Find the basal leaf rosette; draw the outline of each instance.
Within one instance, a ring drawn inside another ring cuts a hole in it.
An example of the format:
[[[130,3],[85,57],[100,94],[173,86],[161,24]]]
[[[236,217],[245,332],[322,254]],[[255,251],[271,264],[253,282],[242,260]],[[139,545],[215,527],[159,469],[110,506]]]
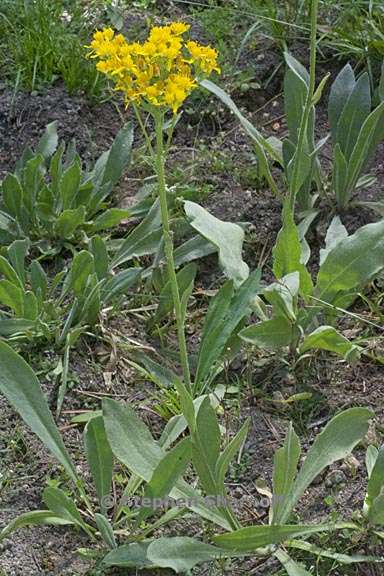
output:
[[[131,102],[138,106],[153,106],[165,110],[170,109],[175,115],[185,100],[197,85],[199,80],[206,78],[214,71],[220,72],[217,62],[218,55],[216,50],[185,38],[190,26],[181,22],[175,22],[166,26],[152,28],[147,40],[143,43],[129,43],[122,34],[116,34],[110,27],[95,32],[90,48],[90,56],[98,59],[97,69],[108,76],[114,81],[116,90],[123,92],[127,106]]]

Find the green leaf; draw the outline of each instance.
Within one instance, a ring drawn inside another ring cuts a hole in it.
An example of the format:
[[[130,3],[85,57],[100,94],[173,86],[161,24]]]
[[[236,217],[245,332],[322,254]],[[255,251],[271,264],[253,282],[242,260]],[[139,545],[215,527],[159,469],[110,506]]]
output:
[[[82,250],[75,255],[71,265],[70,273],[67,278],[63,290],[66,294],[69,290],[73,290],[74,294],[79,298],[83,297],[86,288],[89,281],[89,277],[95,272],[94,258],[92,254],[86,250]]]
[[[360,228],[352,235],[337,244],[328,254],[318,273],[315,294],[318,299],[337,305],[338,298],[348,293],[355,293],[363,286],[372,280],[384,267],[384,220],[377,223],[369,224]],[[352,295],[351,302],[354,299]]]
[[[133,360],[132,364],[140,371],[144,374],[147,379],[152,380],[155,384],[161,388],[170,388],[179,377],[163,363],[159,364],[142,351],[138,350],[130,354],[130,358]]]
[[[378,496],[373,500],[371,507],[369,511],[368,517],[371,524],[383,526],[384,524],[384,487]]]
[[[324,262],[328,255],[340,242],[348,237],[348,231],[342,223],[339,216],[335,216],[332,220],[327,232],[325,240],[325,248],[320,250],[320,267]]]
[[[316,106],[320,100],[323,94],[326,85],[332,73],[328,72],[321,80],[318,85],[314,93],[312,100],[312,105]]]
[[[246,263],[242,259],[242,246],[244,238],[244,232],[242,228],[236,224],[221,221],[196,203],[189,201],[185,201],[184,204],[185,211],[192,227],[217,247],[219,254],[219,262],[226,276],[234,281],[236,287],[240,286],[247,278],[249,274],[249,269]]]
[[[300,565],[295,562],[284,550],[279,549],[273,554],[281,563],[284,567],[288,575],[289,576],[311,576],[311,573],[306,570]]]
[[[30,428],[36,434],[64,468],[71,479],[76,484],[78,480],[75,468],[67,452],[59,431],[54,421],[46,400],[41,389],[39,382],[29,365],[5,343],[0,342],[0,390]]]
[[[15,240],[7,249],[8,257],[22,284],[25,285],[25,259],[28,252],[29,244],[29,240]]]
[[[188,572],[196,565],[203,562],[211,561],[218,558],[222,558],[228,555],[228,553],[213,546],[199,541],[190,537],[175,537],[171,538],[163,537],[154,541],[149,545],[147,553],[148,557],[154,565],[163,568],[171,568],[177,573],[184,573]]]
[[[288,68],[285,74],[284,81],[284,108],[291,141],[295,144],[297,144],[299,130],[303,114],[304,106],[306,101],[308,90],[307,82],[298,74],[290,68]]]
[[[375,446],[371,445],[367,447],[366,458],[366,466],[368,478],[370,478],[373,469],[377,459],[378,455],[378,450]]]
[[[251,314],[251,305],[255,297],[259,290],[261,271],[257,268],[236,292],[233,297],[233,285],[231,281],[226,282],[211,302],[205,320],[199,349],[198,362],[195,377],[195,383],[196,391],[210,374],[215,364],[223,355],[230,338],[238,329],[242,321],[246,316]]]
[[[127,219],[130,215],[129,209],[127,210],[116,208],[112,208],[103,212],[97,216],[89,227],[90,233],[95,233],[106,229],[111,228],[119,224],[122,220]]]
[[[23,190],[20,182],[16,175],[12,174],[7,174],[1,184],[2,199],[5,206],[7,212],[12,216],[18,220],[20,225],[22,225],[22,221],[21,217],[23,201]]]
[[[339,118],[336,134],[336,141],[339,143],[341,150],[347,161],[350,159],[354,147],[362,127],[371,110],[371,102],[370,85],[368,73],[363,73],[356,83],[347,101]]]
[[[59,192],[62,206],[63,210],[66,210],[76,206],[76,197],[79,191],[80,184],[81,178],[81,170],[80,161],[75,161],[63,174],[60,179],[59,186]]]
[[[248,434],[250,420],[247,419],[232,440],[228,443],[223,451],[218,458],[215,467],[215,476],[217,485],[222,494],[224,491],[224,485],[225,477],[230,463],[245,441]]]
[[[280,524],[282,512],[284,507],[284,501],[292,488],[296,475],[301,452],[300,442],[291,422],[289,427],[283,446],[276,451],[274,456],[273,487],[272,514],[271,524]]]
[[[281,278],[280,282],[271,284],[262,292],[268,302],[273,305],[273,310],[275,315],[282,315],[289,321],[295,322],[296,320],[297,297],[299,292],[300,278],[299,272],[293,272]]]
[[[13,520],[0,531],[0,542],[14,531],[27,526],[50,525],[65,525],[72,524],[72,522],[68,520],[59,517],[50,511],[44,510],[36,510],[29,512],[23,513]]]
[[[263,348],[269,348],[274,349],[290,345],[294,336],[294,326],[285,317],[281,316],[249,326],[239,333],[240,338],[244,341]]]
[[[26,291],[24,294],[23,311],[23,315],[25,319],[30,320],[36,320],[39,312],[37,299],[34,293],[30,291]]]
[[[341,523],[339,524],[331,523],[330,524],[288,525],[259,525],[251,526],[213,537],[214,543],[223,548],[233,550],[244,553],[253,551],[268,545],[281,543],[293,537],[302,536],[327,531],[332,531],[349,527],[355,527],[355,524]]]
[[[221,437],[220,430],[216,414],[211,404],[208,395],[203,401],[198,411],[196,421],[196,428],[192,438],[192,460],[202,485],[207,495],[218,495],[218,490],[215,472],[216,466],[220,453],[220,441]]]
[[[194,260],[202,258],[213,253],[217,252],[217,248],[204,238],[199,235],[191,238],[179,246],[174,250],[174,257],[175,267],[178,268],[183,264]]]
[[[19,277],[7,259],[0,255],[0,273],[4,275],[7,280],[22,290],[25,289]]]
[[[383,492],[384,495],[384,446],[378,451],[375,463],[370,474],[368,483],[367,494],[365,500],[365,506],[367,510],[368,514],[368,518],[370,519],[371,508],[375,499]],[[383,519],[384,517],[384,510],[383,512]]]
[[[148,429],[131,408],[120,404],[110,399],[104,399],[103,404],[103,414],[108,439],[115,457],[119,460],[131,471],[147,482],[149,482],[155,469],[166,453],[153,439]],[[230,529],[228,521],[214,509],[207,506],[198,492],[182,480],[179,480],[171,492],[170,497],[186,500],[192,499],[191,509],[205,518],[225,528]]]
[[[70,239],[73,235],[77,228],[84,224],[85,220],[86,211],[84,206],[80,206],[75,209],[69,209],[62,212],[58,218],[55,224],[55,233],[59,238],[66,239]]]
[[[84,521],[83,521],[79,511],[73,501],[67,496],[63,490],[53,487],[48,487],[44,489],[42,498],[47,507],[57,516],[62,518],[84,529],[88,529]]]
[[[117,549],[117,544],[113,530],[112,526],[106,517],[102,514],[96,513],[95,516],[95,520],[100,533],[104,541],[110,549]]]
[[[285,523],[291,512],[298,500],[316,477],[327,467],[333,463],[344,458],[351,453],[354,448],[362,439],[368,431],[369,421],[373,415],[371,411],[365,408],[352,408],[342,412],[333,418],[316,438],[306,457],[292,488],[285,498],[279,515],[281,523]]]
[[[101,299],[104,305],[112,302],[114,298],[123,295],[138,282],[141,277],[142,272],[142,268],[128,268],[130,269],[123,270],[117,274],[108,279],[102,287]]]
[[[321,349],[333,352],[351,361],[359,357],[359,354],[361,350],[358,346],[354,344],[341,334],[332,326],[321,326],[305,337],[305,338],[300,347],[300,353],[303,354],[311,349]]]
[[[344,564],[349,565],[356,563],[383,562],[384,560],[381,558],[359,554],[348,555],[340,553],[334,552],[331,550],[324,550],[311,543],[301,540],[292,540],[287,543],[287,546],[313,554],[318,557],[322,557],[329,558],[335,560],[340,563]]]
[[[331,87],[328,108],[328,115],[332,133],[332,138],[336,144],[336,135],[339,119],[344,108],[356,84],[354,72],[350,64],[347,64],[339,73],[336,78]]]
[[[345,209],[349,204],[351,191],[348,187],[348,165],[338,142],[334,149],[334,159],[332,177],[332,186],[339,209]]]
[[[143,569],[144,568],[150,568],[154,567],[153,563],[147,558],[147,552],[150,541],[146,542],[134,542],[120,546],[106,555],[103,559],[103,564],[107,566],[112,566]]]
[[[89,242],[89,249],[93,256],[94,260],[94,269],[97,276],[98,280],[102,280],[104,278],[108,275],[109,267],[109,262],[107,249],[106,244],[102,237],[98,236],[93,236]]]
[[[110,182],[114,185],[120,179],[124,169],[130,163],[133,140],[133,125],[130,121],[120,129],[108,153],[101,182],[103,184]]]
[[[113,463],[113,455],[105,430],[103,418],[100,416],[91,419],[86,425],[84,433],[84,441],[85,451],[89,468],[91,472],[96,491],[102,511],[105,511],[105,506],[103,502],[104,498],[109,495],[112,483]]]
[[[174,307],[173,302],[171,282],[168,280],[161,291],[159,298],[159,304],[151,321],[151,325],[159,324],[168,314],[172,312]],[[176,275],[180,298],[188,299],[192,291],[197,270],[196,264],[190,263],[179,271]]]
[[[55,121],[46,126],[45,132],[40,140],[36,150],[36,154],[41,154],[47,160],[55,151],[57,147],[58,143],[57,126],[59,122]]]
[[[310,275],[305,267],[302,263],[302,250],[300,240],[299,233],[294,221],[293,214],[287,201],[283,208],[283,225],[277,236],[276,244],[273,249],[273,271],[278,280],[290,273],[298,271],[300,274],[300,290],[303,295],[308,295],[312,293],[312,281]]]
[[[158,201],[155,201],[145,218],[134,229],[122,243],[112,263],[113,268],[136,257],[154,253],[158,248],[162,236],[160,206]]]
[[[0,336],[9,337],[18,334],[23,334],[32,331],[35,327],[35,321],[27,320],[23,318],[18,318],[8,319],[0,318]]]
[[[0,280],[0,302],[2,305],[10,307],[15,312],[17,316],[22,317],[24,310],[24,295],[23,291],[14,284],[7,280],[2,279],[4,280]]]
[[[151,478],[145,488],[144,497],[152,500],[164,498],[171,492],[179,478],[184,474],[191,459],[191,441],[189,437],[183,439],[164,456],[154,470]],[[152,511],[152,507],[140,509],[138,522],[149,516]]]
[[[361,174],[367,163],[371,158],[376,150],[378,145],[382,140],[384,136],[384,102],[381,102],[379,106],[367,117],[357,137],[354,141],[354,147],[350,158],[348,170],[348,189],[353,190],[355,187]]]
[[[38,260],[33,260],[30,267],[30,281],[32,289],[35,294],[36,295],[40,294],[41,301],[44,301],[47,295],[48,283],[47,276],[44,270],[40,264]]]

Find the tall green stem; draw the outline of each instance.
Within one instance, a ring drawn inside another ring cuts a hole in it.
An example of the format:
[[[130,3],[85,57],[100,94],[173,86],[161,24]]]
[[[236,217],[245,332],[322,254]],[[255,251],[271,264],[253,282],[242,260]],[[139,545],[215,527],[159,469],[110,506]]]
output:
[[[294,160],[293,171],[290,186],[290,206],[293,211],[299,186],[300,174],[302,159],[307,134],[309,118],[313,104],[313,99],[315,91],[316,73],[317,34],[317,24],[319,0],[312,0],[311,9],[311,30],[310,53],[310,74],[308,90],[299,132],[298,141]]]
[[[176,320],[180,359],[183,371],[184,383],[190,393],[191,391],[191,383],[188,356],[185,335],[185,326],[175,268],[173,250],[173,244],[172,233],[170,229],[165,176],[165,154],[163,136],[164,115],[158,112],[155,116],[156,142],[156,168],[158,180],[158,187],[162,221],[164,247],[167,265],[168,275],[171,287],[173,301]]]

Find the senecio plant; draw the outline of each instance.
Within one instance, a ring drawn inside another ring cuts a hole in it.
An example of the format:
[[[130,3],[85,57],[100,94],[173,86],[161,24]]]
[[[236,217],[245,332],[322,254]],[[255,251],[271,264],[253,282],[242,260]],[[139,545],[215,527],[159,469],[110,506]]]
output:
[[[142,44],[135,42],[129,44],[122,34],[116,34],[109,28],[96,32],[90,47],[91,51],[90,56],[98,59],[97,66],[99,71],[106,74],[115,84],[115,89],[123,93],[126,104],[133,107],[155,165],[158,183],[158,192],[161,210],[164,246],[177,326],[180,357],[185,385],[191,390],[191,380],[185,336],[183,306],[180,296],[175,267],[173,251],[173,244],[167,200],[167,190],[165,174],[165,162],[177,116],[178,111],[185,100],[198,85],[198,82],[206,78],[214,71],[220,72],[217,62],[217,51],[209,46],[203,46],[194,41],[186,41],[185,36],[190,26],[181,22],[176,22],[164,27],[153,27],[147,40]],[[148,112],[154,119],[156,145],[154,150],[140,111]],[[163,138],[166,117],[171,112],[173,116],[168,133],[168,140],[166,147]]]

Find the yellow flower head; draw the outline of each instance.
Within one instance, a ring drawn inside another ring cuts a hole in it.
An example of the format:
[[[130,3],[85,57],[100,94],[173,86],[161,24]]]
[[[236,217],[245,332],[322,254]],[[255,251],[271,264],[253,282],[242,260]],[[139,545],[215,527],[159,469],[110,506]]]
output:
[[[164,27],[152,27],[147,40],[143,43],[128,43],[122,34],[115,35],[111,27],[95,32],[90,47],[90,57],[98,59],[97,69],[114,80],[116,90],[122,91],[125,96],[126,103],[133,102],[138,105],[149,105],[171,110],[176,113],[184,101],[197,85],[197,80],[208,76],[214,71],[220,72],[217,62],[217,51],[208,46],[203,46],[193,41],[185,41],[184,36],[191,26],[182,22],[175,22]]]

